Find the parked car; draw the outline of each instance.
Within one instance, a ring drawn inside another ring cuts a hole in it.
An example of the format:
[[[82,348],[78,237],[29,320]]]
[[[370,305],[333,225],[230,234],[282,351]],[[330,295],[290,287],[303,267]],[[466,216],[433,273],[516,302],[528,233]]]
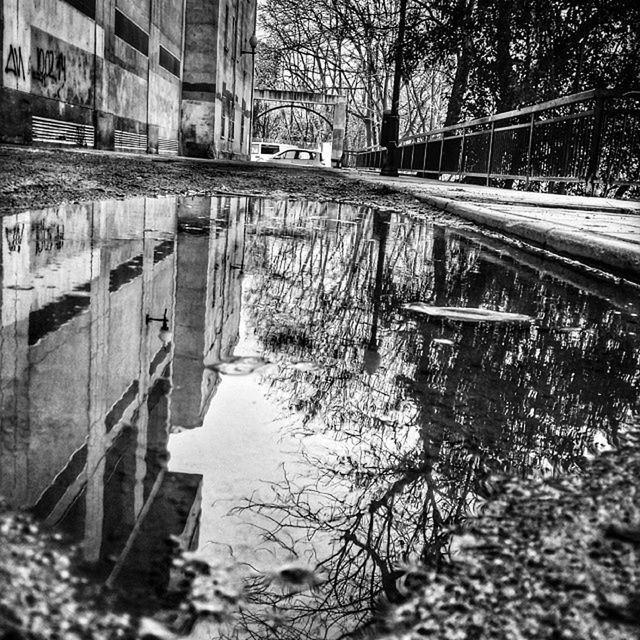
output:
[[[299,165],[322,166],[322,156],[320,152],[306,149],[293,148],[287,150],[281,151],[272,156],[271,161]]]
[[[270,161],[274,155],[282,151],[296,148],[291,145],[280,143],[252,142],[251,147],[251,160],[259,162]]]

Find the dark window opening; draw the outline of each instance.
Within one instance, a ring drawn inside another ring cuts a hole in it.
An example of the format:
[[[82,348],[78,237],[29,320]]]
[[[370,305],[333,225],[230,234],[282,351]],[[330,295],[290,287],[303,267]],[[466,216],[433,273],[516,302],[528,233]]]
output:
[[[138,380],[134,380],[111,408],[105,417],[106,433],[110,432],[121,420],[127,408],[136,400],[139,389],[139,384]]]
[[[140,254],[119,265],[110,271],[109,291],[114,292],[141,275],[143,270],[143,255]]]
[[[168,256],[173,254],[174,248],[175,243],[173,239],[169,239],[161,242],[154,247],[153,260],[154,264],[158,263]]]
[[[227,4],[225,7],[224,36],[224,46],[225,52],[228,51],[228,42],[229,20],[229,7]]]
[[[92,19],[95,19],[96,11],[96,0],[65,0],[68,4],[72,6],[82,13],[86,15]]]
[[[228,101],[229,123],[229,139],[234,141],[235,135],[235,105],[233,99],[229,97]]]
[[[235,60],[237,57],[237,41],[238,37],[237,22],[237,18],[235,15],[232,22],[233,24],[232,30],[233,34],[233,39],[232,58]]]
[[[89,310],[91,297],[85,293],[86,289],[82,287],[76,287],[74,291],[64,295],[59,299],[31,312],[29,316],[28,337],[28,344],[33,345],[46,335],[56,331],[75,317]]]
[[[116,8],[115,15],[115,35],[119,37],[145,55],[148,56],[149,44],[149,35],[128,18],[120,11]]]
[[[160,46],[159,53],[159,62],[160,66],[164,68],[177,77],[180,77],[180,60],[174,56],[167,50],[164,47]]]
[[[222,95],[221,106],[221,137],[224,138],[227,124],[227,114],[228,102],[226,98],[227,87],[226,83],[223,83]]]

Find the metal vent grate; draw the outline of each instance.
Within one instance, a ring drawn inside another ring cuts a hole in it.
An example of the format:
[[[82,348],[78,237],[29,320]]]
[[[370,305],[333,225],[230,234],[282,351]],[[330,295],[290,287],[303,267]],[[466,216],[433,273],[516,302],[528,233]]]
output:
[[[159,139],[158,144],[158,153],[162,155],[178,155],[178,140]]]
[[[94,139],[95,131],[93,126],[47,118],[36,116],[32,116],[32,136],[33,142],[44,142],[77,146],[84,147],[94,147]]]
[[[115,145],[114,147],[116,151],[147,153],[147,135],[119,130],[115,130]]]

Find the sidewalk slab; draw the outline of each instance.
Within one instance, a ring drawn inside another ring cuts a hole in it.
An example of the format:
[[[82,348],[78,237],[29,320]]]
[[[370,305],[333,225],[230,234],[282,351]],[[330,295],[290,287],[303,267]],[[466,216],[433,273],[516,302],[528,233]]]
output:
[[[350,174],[355,178],[371,183],[384,184],[390,188],[413,196],[437,208],[490,228],[532,243],[557,254],[584,261],[636,281],[640,281],[640,202],[605,198],[537,193],[437,181],[408,176],[388,177],[371,172],[360,171]]]

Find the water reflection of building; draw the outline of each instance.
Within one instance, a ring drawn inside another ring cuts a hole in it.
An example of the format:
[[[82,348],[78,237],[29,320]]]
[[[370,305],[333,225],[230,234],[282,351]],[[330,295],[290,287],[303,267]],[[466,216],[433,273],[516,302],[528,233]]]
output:
[[[245,201],[227,198],[201,198],[181,201],[178,212],[182,232],[178,248],[175,326],[176,348],[174,355],[174,390],[172,396],[172,422],[175,427],[191,428],[200,426],[220,380],[216,372],[202,368],[202,362],[209,364],[231,354],[237,341],[240,316],[241,277],[244,251],[244,221]]]
[[[176,535],[184,548],[194,548],[198,539],[201,475],[169,472],[167,444],[171,424],[198,425],[190,417],[201,415],[216,384],[208,378],[202,391],[204,358],[220,355],[235,345],[239,315],[239,269],[243,248],[240,210],[221,207],[216,200],[198,203],[198,213],[213,221],[211,236],[178,231],[177,208],[181,214],[189,209],[188,201],[139,199],[21,213],[2,219],[2,330],[0,336],[1,405],[0,442],[0,492],[14,505],[31,507],[50,524],[61,525],[82,542],[87,560],[116,559],[115,571],[121,575],[150,576],[156,583],[168,580],[168,566],[159,561],[162,554],[168,557],[167,537]],[[165,308],[176,337],[165,347],[158,337],[159,323],[145,321],[146,315],[161,316]],[[105,569],[114,571],[110,560]]]

